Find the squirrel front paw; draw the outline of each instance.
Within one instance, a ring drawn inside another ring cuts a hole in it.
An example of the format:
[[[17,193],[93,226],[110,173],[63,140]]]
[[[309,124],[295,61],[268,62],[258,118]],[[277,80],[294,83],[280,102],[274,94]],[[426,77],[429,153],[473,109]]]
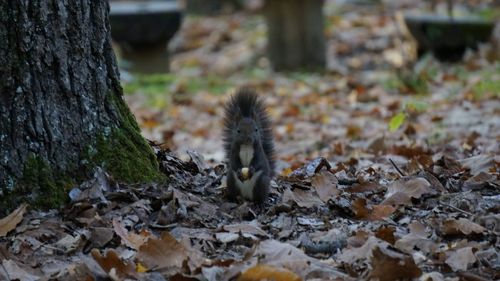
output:
[[[243,167],[237,171],[237,176],[240,181],[245,181],[251,178],[255,171],[256,170],[252,167]]]

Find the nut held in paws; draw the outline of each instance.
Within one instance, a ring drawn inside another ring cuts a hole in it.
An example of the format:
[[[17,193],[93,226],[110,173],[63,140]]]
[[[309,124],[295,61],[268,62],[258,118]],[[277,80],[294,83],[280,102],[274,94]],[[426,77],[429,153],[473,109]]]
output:
[[[241,170],[243,179],[245,180],[249,178],[249,168],[247,167],[243,167]]]

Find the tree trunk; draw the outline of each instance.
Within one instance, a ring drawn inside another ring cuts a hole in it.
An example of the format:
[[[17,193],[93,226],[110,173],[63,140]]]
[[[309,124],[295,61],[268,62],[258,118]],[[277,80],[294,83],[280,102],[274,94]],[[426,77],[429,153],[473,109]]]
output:
[[[33,1],[29,0],[0,0],[0,83],[0,213],[15,206],[23,199],[41,207],[54,207],[64,201],[69,187],[88,176],[96,166],[101,166],[117,179],[130,182],[157,179],[161,177],[158,171],[158,165],[150,147],[141,136],[136,121],[123,100],[116,60],[110,43],[109,6],[106,0],[83,1],[71,0],[62,1],[58,0]],[[21,197],[29,194],[28,200]]]
[[[324,68],[326,63],[325,54],[325,46],[323,16],[322,8],[323,4],[323,0],[267,0],[264,10],[268,27],[268,55],[274,70],[320,70]]]

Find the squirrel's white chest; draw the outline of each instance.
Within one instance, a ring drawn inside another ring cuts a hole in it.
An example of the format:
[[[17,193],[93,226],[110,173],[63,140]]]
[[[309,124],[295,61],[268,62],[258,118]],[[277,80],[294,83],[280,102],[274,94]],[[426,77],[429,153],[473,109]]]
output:
[[[251,162],[254,155],[254,150],[252,145],[242,145],[240,146],[239,157],[243,167],[249,167]]]

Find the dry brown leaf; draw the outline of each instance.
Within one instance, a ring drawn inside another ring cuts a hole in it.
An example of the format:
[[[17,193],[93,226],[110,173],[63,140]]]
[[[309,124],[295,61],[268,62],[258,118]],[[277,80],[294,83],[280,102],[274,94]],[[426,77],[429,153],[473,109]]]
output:
[[[286,281],[298,281],[302,280],[298,275],[291,271],[284,269],[279,269],[271,266],[263,265],[257,265],[247,270],[241,275],[239,276],[238,281],[256,281],[263,280]]]
[[[366,218],[369,220],[381,220],[391,215],[396,210],[394,207],[386,205],[373,205],[371,214]]]
[[[341,192],[337,188],[338,181],[334,174],[328,171],[321,171],[314,175],[311,181],[312,186],[314,187],[319,197],[322,201],[326,203],[332,198],[336,197]]]
[[[22,220],[25,213],[28,205],[27,204],[23,204],[7,216],[0,220],[0,237],[2,237],[6,236],[8,232],[12,231]]]
[[[483,172],[481,172],[476,175],[470,178],[466,181],[464,183],[463,189],[466,190],[475,190],[480,189],[486,187],[492,182],[494,181],[496,177],[492,174],[490,174]]]
[[[348,278],[345,274],[338,271],[335,267],[331,265],[312,258],[308,256],[301,250],[287,243],[283,243],[275,240],[266,240],[261,242],[256,248],[253,257],[258,259],[259,263],[264,264],[278,268],[281,268],[289,270],[306,279],[309,274],[316,276],[318,278],[327,276],[331,278],[335,277]]]
[[[297,273],[301,272],[306,270],[309,265],[310,258],[301,250],[289,244],[283,243],[273,240],[267,240],[261,242],[253,255],[259,255],[264,258],[260,261],[267,264],[271,263],[275,266],[292,270]]]
[[[388,205],[394,205],[396,206],[410,204],[411,202],[411,198],[420,198],[424,194],[433,194],[436,192],[431,187],[431,185],[426,179],[422,178],[414,178],[407,180],[403,179],[396,181],[390,185],[387,189],[386,198],[381,204]]]
[[[220,232],[215,234],[216,239],[222,243],[227,243],[232,242],[237,240],[240,236],[238,233]]]
[[[140,247],[136,257],[139,260],[148,268],[152,269],[175,268],[180,268],[185,260],[187,260],[188,256],[187,249],[171,235],[167,232],[162,234],[161,239],[150,238]]]
[[[480,225],[473,222],[465,218],[459,218],[458,220],[454,219],[450,219],[443,221],[440,229],[443,234],[448,235],[463,235],[478,234],[482,234],[486,229]]]
[[[383,187],[379,184],[375,182],[360,182],[362,183],[357,183],[346,189],[345,190],[346,192],[353,193],[362,193],[362,192],[378,190],[379,189]]]
[[[373,140],[369,145],[367,149],[370,152],[376,155],[379,155],[386,152],[387,151],[387,147],[385,143],[385,139],[384,135]]]
[[[382,248],[378,247],[373,250],[373,255],[371,260],[372,270],[369,275],[369,280],[373,279],[382,281],[401,280],[411,280],[420,276],[422,272],[417,266],[411,256],[396,252],[387,248]]]
[[[66,281],[74,280],[89,281],[94,281],[96,280],[92,277],[94,274],[84,262],[75,262],[77,263],[65,264],[61,265],[57,270],[57,273],[46,272],[44,271],[45,276],[51,275],[52,276],[57,276],[57,280]],[[95,269],[98,267],[94,268]]]
[[[200,205],[200,203],[198,202],[193,201],[189,195],[183,192],[178,189],[173,188],[173,195],[179,205],[184,207],[187,208],[195,207]]]
[[[375,235],[376,237],[389,243],[393,246],[396,240],[396,239],[394,235],[395,229],[396,231],[395,227],[391,226],[382,226],[376,231]]]
[[[114,231],[110,228],[106,227],[91,227],[90,230],[90,240],[93,246],[97,248],[103,247],[105,245],[110,241],[112,240],[114,235]]]
[[[430,272],[428,273],[423,273],[419,280],[424,281],[445,281],[445,279],[444,277],[441,273],[437,272]],[[453,279],[455,280],[459,279],[457,278],[458,279]],[[447,278],[446,280],[448,280]]]
[[[107,251],[105,256],[102,256],[98,249],[92,249],[91,254],[94,259],[105,272],[111,277],[117,277],[121,280],[125,279],[126,277],[130,277],[137,278],[137,273],[135,269],[136,267],[133,262],[125,262],[121,260],[121,259],[115,251],[111,249]]]
[[[408,158],[411,158],[423,155],[425,155],[430,154],[428,150],[422,147],[418,146],[411,147],[405,146],[397,146],[397,145],[392,148],[392,153],[397,154],[395,155],[400,155],[404,156]]]
[[[15,261],[8,259],[4,259],[2,262],[2,267],[0,267],[4,270],[0,270],[0,279],[3,280],[13,280],[32,281],[36,281],[41,279],[41,278],[32,274],[28,272],[24,269],[19,266]],[[8,277],[3,274],[7,273]]]
[[[453,251],[447,252],[447,258],[445,262],[449,265],[454,272],[467,270],[469,266],[475,262],[477,260],[473,252],[472,247],[466,247]]]
[[[361,247],[367,240],[372,234],[367,232],[363,230],[358,230],[355,234],[355,235],[348,238],[347,241],[349,246],[356,248]]]
[[[438,247],[438,246],[433,240],[429,239],[427,234],[425,231],[425,226],[418,221],[414,221],[409,225],[410,233],[404,236],[400,239],[395,242],[395,247],[402,251],[410,254],[415,252],[415,250],[419,250],[426,254],[433,254]]]
[[[308,208],[318,205],[322,205],[323,203],[314,193],[309,190],[294,189],[294,191],[289,190],[291,189],[287,189],[284,191],[283,198],[283,202],[286,203],[290,203],[295,202],[299,207],[303,207]]]
[[[387,217],[393,213],[396,209],[389,205],[373,205],[368,207],[366,204],[366,199],[359,198],[354,201],[352,205],[352,209],[358,219],[369,220],[380,220]]]
[[[192,247],[189,237],[184,237],[181,241],[177,241],[169,232],[163,232],[160,239],[150,238],[140,248],[136,256],[137,259],[145,266],[150,269],[162,269],[162,273],[167,275],[174,274],[180,270],[183,266],[187,265],[192,270],[199,268],[205,261],[201,252]]]
[[[343,250],[342,254],[339,257],[339,261],[348,264],[353,264],[360,260],[369,260],[372,255],[372,251],[377,247],[389,247],[390,244],[373,236],[370,236],[361,247],[351,248]]]
[[[483,154],[479,155],[478,155],[468,158],[459,161],[462,166],[466,168],[470,169],[470,173],[474,176],[475,176],[482,172],[488,172],[490,168],[494,166],[495,164],[494,158],[493,155]]]
[[[249,223],[243,223],[228,225],[223,226],[223,230],[233,233],[237,233],[250,234],[257,235],[265,237],[268,237],[268,234],[264,231],[258,226],[255,224],[259,224],[255,221],[253,221]]]
[[[293,171],[290,175],[292,177],[302,178],[311,177],[318,173],[322,168],[326,168],[328,170],[332,169],[330,164],[326,158],[322,157],[318,157],[310,161],[305,165]]]
[[[139,235],[134,233],[128,232],[128,231],[121,222],[114,218],[113,221],[113,228],[115,232],[121,239],[122,243],[131,248],[137,250],[146,242],[149,237],[150,236],[145,234],[147,233],[142,233],[146,235]]]
[[[495,232],[500,233],[500,214],[494,214],[490,215],[480,216],[477,220],[481,225],[490,230]]]
[[[82,241],[82,236],[77,234],[74,236],[67,234],[59,240],[54,244],[53,245],[62,252],[66,254],[75,250],[76,250],[79,245]]]

